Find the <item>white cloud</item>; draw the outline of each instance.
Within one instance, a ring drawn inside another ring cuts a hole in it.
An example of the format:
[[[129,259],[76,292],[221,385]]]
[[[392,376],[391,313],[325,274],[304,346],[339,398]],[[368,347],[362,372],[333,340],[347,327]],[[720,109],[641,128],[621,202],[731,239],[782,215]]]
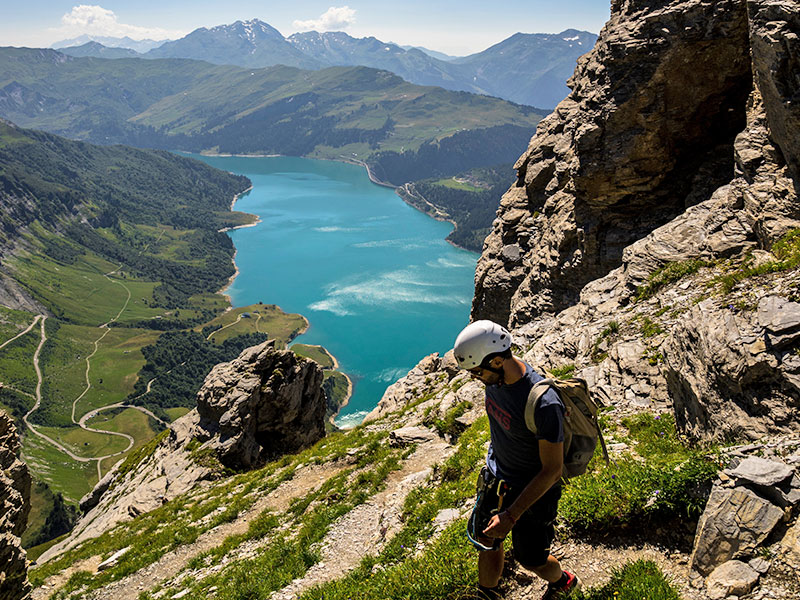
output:
[[[98,36],[121,37],[127,36],[135,40],[175,38],[182,37],[186,32],[177,31],[126,24],[120,22],[114,12],[97,5],[76,5],[70,12],[63,15],[61,19],[62,25],[54,31],[64,37],[71,37],[84,34]]]
[[[300,31],[313,30],[322,32],[327,31],[341,31],[346,29],[356,21],[355,17],[356,11],[348,6],[331,7],[322,15],[318,19],[302,21],[303,20],[295,20],[292,25]]]

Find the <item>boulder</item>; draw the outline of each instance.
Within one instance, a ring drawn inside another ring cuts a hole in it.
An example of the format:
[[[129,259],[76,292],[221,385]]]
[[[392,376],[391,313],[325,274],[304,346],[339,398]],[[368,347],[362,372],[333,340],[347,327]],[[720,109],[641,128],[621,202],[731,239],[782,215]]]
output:
[[[398,446],[407,446],[405,445],[424,443],[438,439],[438,435],[426,427],[420,427],[408,426],[390,432],[390,444]]]
[[[753,589],[759,578],[759,573],[747,564],[737,560],[732,560],[726,562],[715,569],[708,578],[706,583],[709,599],[714,600],[721,600],[731,595],[740,596],[748,593]]]
[[[270,457],[298,450],[320,440],[325,434],[325,400],[321,387],[324,373],[317,363],[296,356],[293,352],[275,349],[274,340],[244,350],[234,361],[216,365],[206,378],[197,396],[197,409],[199,420],[194,437],[216,452],[217,457],[226,466],[238,469],[255,467]]]
[[[705,576],[718,566],[730,560],[750,556],[754,551],[769,535],[784,516],[784,511],[744,487],[730,489],[715,485],[712,489],[706,508],[698,523],[691,560],[691,567]]]
[[[26,528],[30,507],[31,478],[26,465],[19,459],[21,446],[13,420],[7,413],[0,411],[0,600],[18,600],[27,597],[31,589],[27,579],[27,571],[28,563],[25,550],[21,546],[20,537]]]
[[[736,479],[745,484],[754,484],[760,486],[774,486],[786,482],[793,476],[794,470],[781,461],[764,459],[764,458],[753,456],[747,458],[742,461],[733,469],[727,470],[725,473],[729,476]]]

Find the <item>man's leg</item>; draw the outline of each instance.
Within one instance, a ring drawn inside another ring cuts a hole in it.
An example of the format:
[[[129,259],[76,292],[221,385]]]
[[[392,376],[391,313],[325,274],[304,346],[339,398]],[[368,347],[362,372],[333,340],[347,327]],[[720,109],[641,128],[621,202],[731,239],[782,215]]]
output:
[[[547,561],[543,565],[535,566],[521,565],[525,568],[532,571],[537,575],[549,583],[555,583],[559,581],[562,576],[563,571],[559,562],[554,556],[548,554]]]
[[[500,549],[489,551],[481,551],[479,554],[478,566],[479,572],[479,584],[484,587],[489,588],[493,588],[497,586],[503,571],[504,561],[504,551],[501,545]]]

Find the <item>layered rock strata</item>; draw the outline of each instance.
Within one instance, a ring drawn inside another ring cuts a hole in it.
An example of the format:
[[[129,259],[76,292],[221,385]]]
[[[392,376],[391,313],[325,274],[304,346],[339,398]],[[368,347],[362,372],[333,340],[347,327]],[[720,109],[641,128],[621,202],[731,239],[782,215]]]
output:
[[[759,548],[763,548],[773,535],[783,538],[791,537],[780,526],[790,520],[800,502],[800,478],[791,465],[778,458],[764,458],[749,455],[745,459],[735,458],[732,466],[720,473],[720,477],[714,484],[706,508],[699,522],[691,559],[692,569],[707,577],[706,582],[710,599],[749,593],[761,574],[769,570],[769,566],[758,554]],[[796,560],[786,551],[788,560]],[[795,450],[800,444],[797,439],[794,443]]]
[[[27,466],[20,460],[21,444],[13,421],[7,413],[0,411],[0,600],[17,600],[27,597],[31,589],[27,579],[27,569],[28,563],[25,550],[21,546],[20,538],[26,528],[30,505],[31,479]]]

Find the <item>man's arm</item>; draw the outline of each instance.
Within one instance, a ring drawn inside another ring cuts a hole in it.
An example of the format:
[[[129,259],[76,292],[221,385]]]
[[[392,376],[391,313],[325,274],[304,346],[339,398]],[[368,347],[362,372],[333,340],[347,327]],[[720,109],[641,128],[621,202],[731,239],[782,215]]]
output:
[[[540,438],[538,444],[542,468],[523,490],[513,503],[502,512],[492,517],[483,533],[489,537],[505,537],[522,514],[548,491],[562,477],[563,463],[563,442],[553,443]]]

